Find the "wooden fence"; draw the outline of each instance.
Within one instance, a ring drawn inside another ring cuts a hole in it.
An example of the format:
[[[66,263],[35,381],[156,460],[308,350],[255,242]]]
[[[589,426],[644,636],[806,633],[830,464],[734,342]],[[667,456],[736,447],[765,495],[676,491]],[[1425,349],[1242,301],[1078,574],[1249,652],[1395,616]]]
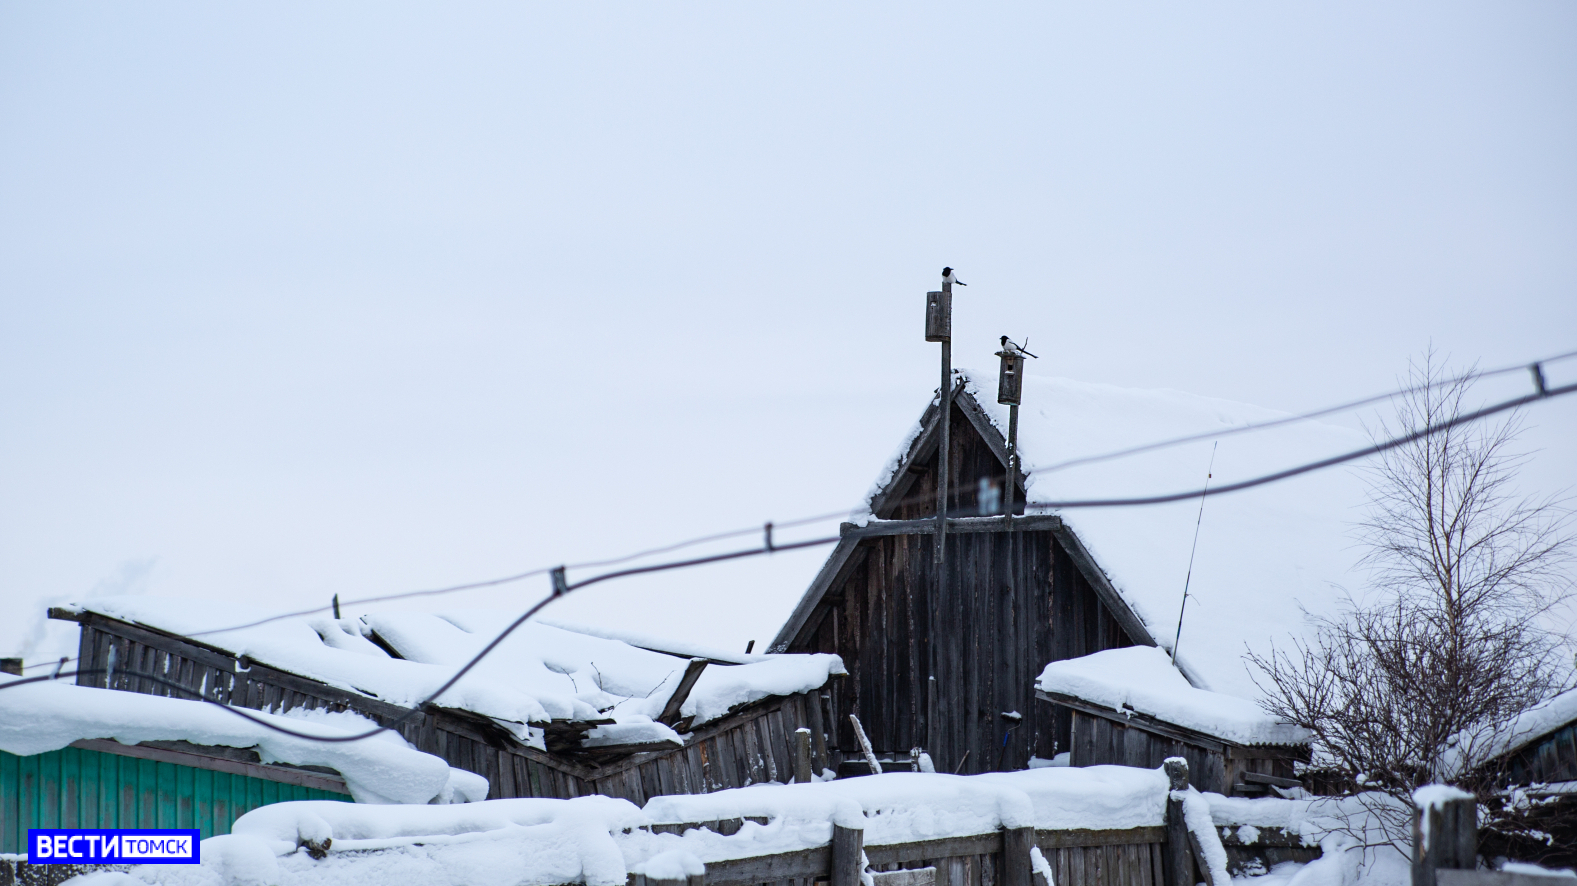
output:
[[[844,883],[857,883],[862,850],[879,886],[1033,886],[1029,849],[1038,846],[1051,868],[1056,886],[1166,886],[1163,858],[1165,828],[1157,826],[1118,830],[1060,830],[1012,829],[992,833],[895,844],[863,845],[860,831],[835,827],[832,844],[799,851],[707,863],[705,876],[690,879],[689,886],[749,886],[772,883],[782,886],[840,886]],[[655,886],[663,882],[632,874],[630,886]]]
[[[1197,839],[1187,829],[1181,800],[1168,798],[1164,825],[1113,830],[1012,828],[990,833],[890,844],[863,845],[863,831],[834,826],[830,845],[791,852],[709,862],[704,875],[688,878],[683,886],[858,886],[862,869],[872,873],[877,886],[1196,886],[1231,886],[1213,883]],[[733,820],[652,826],[653,831],[673,833],[704,827],[726,835],[737,832],[745,820]],[[1187,762],[1176,758],[1165,761],[1172,791],[1188,789]],[[1051,870],[1051,884],[1033,870],[1031,850],[1037,847]],[[681,886],[677,882],[656,880],[632,873],[628,886]]]

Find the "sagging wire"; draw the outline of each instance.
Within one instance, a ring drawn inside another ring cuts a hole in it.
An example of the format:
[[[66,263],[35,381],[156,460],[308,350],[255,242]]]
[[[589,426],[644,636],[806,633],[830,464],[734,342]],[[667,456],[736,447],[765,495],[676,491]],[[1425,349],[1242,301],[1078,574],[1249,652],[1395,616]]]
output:
[[[1155,505],[1249,489],[1383,452],[1447,429],[1540,400],[1577,392],[1577,384],[1551,388],[1546,383],[1541,364],[1577,357],[1577,350],[1528,364],[1466,374],[1461,379],[1493,376],[1516,370],[1532,371],[1536,389],[1533,394],[1508,400],[1383,443],[1232,484],[1159,496],[1039,502],[1026,502],[1027,508],[1064,509]],[[506,577],[434,589],[399,593],[348,601],[346,605],[362,605],[494,587],[557,571],[561,582],[563,570],[613,565],[758,531],[752,527],[700,537],[611,559],[535,569]],[[1218,437],[1307,419],[1460,380],[1450,379],[1408,388],[1310,413],[1202,435],[1193,435],[1038,468],[1027,468],[1026,472],[1045,473],[1069,467],[1195,441],[1210,436]],[[610,573],[565,587],[565,591],[603,580],[829,543],[837,538],[787,545],[774,545],[773,528],[809,525],[839,517],[869,514],[868,508],[832,512],[765,526],[764,548]],[[249,628],[277,621],[322,613],[327,607],[315,607],[233,626],[188,634],[194,637]],[[899,502],[898,506],[930,496],[918,496]],[[77,658],[61,659],[61,666]]]

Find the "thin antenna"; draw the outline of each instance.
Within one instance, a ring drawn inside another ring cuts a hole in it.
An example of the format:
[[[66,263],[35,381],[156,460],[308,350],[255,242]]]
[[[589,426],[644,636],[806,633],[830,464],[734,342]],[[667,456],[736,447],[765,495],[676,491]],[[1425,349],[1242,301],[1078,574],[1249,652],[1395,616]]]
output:
[[[1219,441],[1214,441],[1212,449],[1212,453],[1207,471],[1207,479],[1201,494],[1201,498],[1198,515],[1196,519],[1196,530],[1191,549],[1189,565],[1185,579],[1185,586],[1171,658],[1173,664],[1176,665],[1176,655],[1179,644],[1183,618],[1189,593],[1192,568],[1196,551],[1205,499],[1208,494],[1209,482],[1213,475],[1213,461]]]

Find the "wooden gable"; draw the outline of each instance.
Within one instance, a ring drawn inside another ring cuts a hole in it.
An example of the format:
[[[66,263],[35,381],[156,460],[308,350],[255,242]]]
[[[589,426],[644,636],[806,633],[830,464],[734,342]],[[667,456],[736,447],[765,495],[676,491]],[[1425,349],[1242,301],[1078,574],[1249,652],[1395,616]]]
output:
[[[848,714],[857,714],[878,754],[903,755],[918,746],[929,752],[939,771],[979,772],[1024,768],[1032,757],[1049,758],[1069,748],[1070,712],[1034,698],[1034,680],[1046,663],[1112,648],[1155,642],[1068,527],[1056,516],[979,517],[976,492],[980,478],[1003,480],[1007,461],[1005,441],[970,394],[960,388],[953,397],[949,459],[951,482],[945,580],[939,582],[934,560],[939,404],[935,400],[922,418],[922,429],[871,506],[876,519],[864,526],[845,525],[841,541],[774,642],[773,652],[832,652],[841,655],[850,676],[830,683],[823,695],[830,745],[850,758],[859,752]],[[1014,501],[1024,502],[1023,476],[1019,477]]]

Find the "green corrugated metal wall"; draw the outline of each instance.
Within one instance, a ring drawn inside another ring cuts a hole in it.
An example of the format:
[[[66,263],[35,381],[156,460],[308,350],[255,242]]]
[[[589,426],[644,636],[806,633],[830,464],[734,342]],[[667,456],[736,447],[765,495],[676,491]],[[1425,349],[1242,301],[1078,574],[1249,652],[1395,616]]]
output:
[[[292,800],[349,800],[345,794],[269,781],[251,777],[70,747],[23,758],[0,750],[0,853],[25,853],[28,828],[200,828],[204,838],[229,833],[233,822],[244,813],[263,805]]]

